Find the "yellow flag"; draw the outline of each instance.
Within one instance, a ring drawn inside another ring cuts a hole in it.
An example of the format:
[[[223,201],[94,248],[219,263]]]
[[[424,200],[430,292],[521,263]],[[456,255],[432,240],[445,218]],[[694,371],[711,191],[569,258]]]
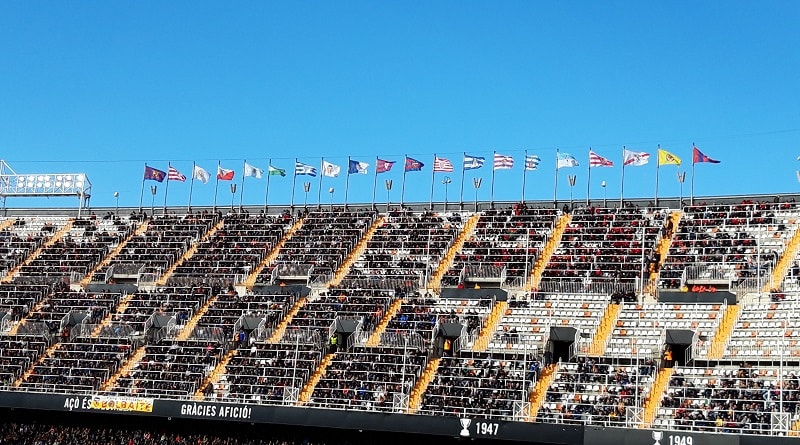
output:
[[[658,148],[658,165],[681,165],[681,159],[675,155],[665,150]]]

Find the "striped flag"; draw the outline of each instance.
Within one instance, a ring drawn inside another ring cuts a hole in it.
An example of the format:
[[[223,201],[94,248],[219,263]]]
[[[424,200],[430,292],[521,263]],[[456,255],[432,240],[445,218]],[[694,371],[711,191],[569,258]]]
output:
[[[473,156],[465,154],[464,159],[464,170],[468,170],[477,169],[482,167],[485,161],[484,157]]]
[[[452,162],[445,158],[434,157],[434,161],[433,172],[453,172],[454,168]]]
[[[185,182],[186,180],[187,179],[185,175],[181,174],[178,170],[171,166],[169,166],[168,171],[168,180],[171,181],[176,181]]]
[[[537,155],[528,155],[527,157],[526,155],[525,169],[528,170],[537,170],[538,166],[541,162],[541,158]]]
[[[594,152],[595,151],[590,150],[589,155],[589,167],[613,167],[613,162],[610,160],[601,156]]]
[[[501,155],[496,153],[494,155],[494,170],[501,169],[512,169],[514,162],[512,156]]]

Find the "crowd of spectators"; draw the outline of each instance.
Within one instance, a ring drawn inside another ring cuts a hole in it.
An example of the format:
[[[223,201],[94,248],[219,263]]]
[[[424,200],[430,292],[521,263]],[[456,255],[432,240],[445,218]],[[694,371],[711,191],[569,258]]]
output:
[[[239,212],[226,214],[222,218],[223,226],[206,239],[199,242],[195,251],[189,259],[176,267],[171,276],[176,278],[185,277],[191,278],[202,277],[206,279],[226,280],[237,276],[248,275],[272,249],[283,236],[286,229],[291,226],[293,219],[288,211],[280,215],[268,215],[262,210],[259,214],[251,215],[246,209]]]
[[[383,291],[366,289],[358,290],[341,289],[337,288],[324,292],[312,301],[307,302],[292,319],[290,326],[324,331],[323,337],[327,339],[327,330],[337,317],[358,318],[361,322],[361,329],[365,332],[373,331],[388,309],[394,298],[393,296]]]
[[[339,285],[352,288],[402,289],[408,291],[417,289],[425,278],[428,278],[458,234],[463,224],[461,214],[456,212],[448,213],[437,213],[428,211],[419,213],[404,209],[390,211],[382,226],[378,227],[372,237],[367,243],[364,253],[353,265],[349,273]]]
[[[692,369],[678,368],[672,376],[665,396],[662,400],[662,410],[668,415],[661,418],[671,427],[680,430],[694,430],[740,434],[771,434],[773,425],[773,413],[783,412],[792,415],[796,412],[800,398],[800,375],[794,372],[785,372],[781,376],[781,369],[759,368],[747,363],[741,363],[738,367],[714,370],[713,374],[706,370],[702,375],[691,374]]]
[[[222,345],[214,342],[189,340],[185,341],[172,340],[158,345],[145,345],[145,354],[129,373],[119,376],[115,386],[112,390],[119,393],[149,397],[161,396],[172,397],[184,397],[192,395],[199,389],[200,385],[218,362],[223,353]]]
[[[310,406],[387,412],[403,411],[402,406],[395,406],[395,394],[409,395],[426,364],[425,352],[415,348],[373,348],[355,347],[350,351],[338,353],[327,368],[325,373],[317,384],[311,396]]]
[[[716,275],[722,279],[738,280],[766,275],[775,264],[778,256],[783,251],[786,237],[791,235],[790,227],[784,223],[785,218],[780,215],[791,210],[797,211],[794,203],[759,203],[747,200],[738,204],[730,205],[711,205],[703,203],[685,207],[681,221],[676,231],[665,263],[661,270],[659,287],[680,289],[682,272],[688,267],[718,266],[722,271]]]
[[[505,281],[501,285],[510,284],[529,273],[548,237],[552,232],[559,211],[553,209],[529,208],[526,204],[517,204],[510,208],[486,210],[482,212],[471,238],[465,241],[463,247],[442,279],[442,286],[456,286],[472,279],[478,281],[488,280],[499,282],[505,269]]]
[[[278,279],[314,275],[311,280],[321,277],[321,279],[330,278],[363,236],[377,217],[377,212],[370,210],[350,210],[338,209],[334,211],[315,211],[307,213],[303,218],[303,225],[284,244],[273,265],[260,273],[257,282],[262,283],[271,283],[274,277]]]
[[[455,416],[477,416],[496,419],[513,419],[515,402],[528,402],[528,392],[538,377],[541,362],[537,357],[518,354],[461,352],[457,357],[442,357],[437,374],[429,385],[423,397],[423,402],[419,412],[423,414]]]
[[[629,414],[628,407],[643,407],[646,395],[656,369],[655,361],[649,360],[643,361],[638,368],[634,365],[624,366],[616,366],[601,362],[594,358],[580,357],[576,363],[562,363],[555,380],[547,392],[545,402],[538,414],[539,421],[553,421],[561,423],[583,423],[624,426]]]
[[[668,214],[665,209],[641,209],[634,207],[626,207],[614,209],[595,207],[583,207],[573,210],[572,221],[563,233],[560,244],[552,256],[543,274],[543,282],[569,282],[583,285],[584,290],[618,288],[621,283],[633,283],[638,279],[642,279],[647,270],[648,262]]]
[[[111,376],[129,356],[134,346],[133,341],[129,339],[78,338],[70,342],[64,341],[59,343],[57,348],[49,355],[38,361],[31,369],[29,374],[25,376],[20,387],[46,392],[55,392],[68,391],[79,393],[98,390],[103,382]]]

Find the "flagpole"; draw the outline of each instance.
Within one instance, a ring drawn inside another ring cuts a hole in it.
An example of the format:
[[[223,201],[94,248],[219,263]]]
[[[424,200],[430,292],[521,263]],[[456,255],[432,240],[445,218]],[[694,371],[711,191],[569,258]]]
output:
[[[215,186],[215,190],[213,206],[213,210],[216,211],[217,209],[217,197],[218,191],[219,175],[219,171],[221,167],[221,161],[218,160],[218,168],[215,176],[216,178]]]
[[[592,150],[590,146],[589,151],[589,160],[587,163],[587,192],[586,203],[587,207],[589,206],[590,202],[590,197],[589,199],[590,194],[591,172],[591,156]]]
[[[290,206],[293,211],[294,208],[294,200],[296,184],[297,168],[298,159],[296,157],[295,159],[295,165],[293,171],[293,184],[291,196],[291,201]]]
[[[169,176],[169,172],[171,168],[171,162],[168,162],[168,169],[165,187],[164,204],[163,210],[163,214],[166,215],[167,211],[167,199],[169,182],[170,182]]]
[[[558,208],[557,193],[558,175],[559,167],[558,169],[559,155],[559,151],[557,148],[557,154],[555,171],[554,192],[554,204],[555,208]]]
[[[321,210],[321,195],[323,183],[323,177],[325,176],[325,172],[324,165],[325,164],[324,157],[321,157],[321,163],[322,161],[320,172],[319,182],[318,197],[318,210]]]
[[[345,210],[347,210],[348,196],[349,186],[350,168],[350,164],[351,158],[352,157],[348,156],[347,169],[346,183],[345,190],[345,195],[344,204]]]
[[[625,152],[626,148],[627,147],[623,146],[623,150],[622,171],[621,181],[620,198],[620,208],[624,207],[623,206],[624,194],[624,177],[626,160],[625,159]]]
[[[142,208],[143,198],[145,180],[144,173],[143,173],[141,190],[140,194],[139,211],[140,212],[142,212]],[[147,163],[145,163],[145,174],[147,170]]]
[[[465,172],[466,152],[463,152],[462,167],[462,171],[460,188],[459,207],[462,211],[463,209],[463,190],[464,186]]]
[[[492,175],[490,191],[490,209],[494,208],[494,191],[495,173],[496,168],[495,170],[494,160],[496,155],[496,151],[497,150],[493,151],[492,164]]]
[[[521,202],[523,202],[524,204],[525,198],[526,179],[527,171],[527,149],[524,150],[523,166],[522,189]]]
[[[265,191],[264,212],[267,213],[268,209],[268,199],[269,187],[271,172],[272,165],[271,164],[272,159],[270,158],[269,157],[268,164],[267,175],[266,182]]]
[[[187,212],[191,212],[191,206],[193,189],[193,185],[195,178],[196,162],[193,161],[193,165],[190,184],[189,198],[187,208]]]
[[[435,152],[434,154],[434,159],[432,171],[431,187],[430,198],[429,207],[431,211],[433,211],[433,207],[432,203],[433,201],[434,187],[435,180],[436,164],[437,156]]]
[[[403,178],[401,188],[401,197],[400,204],[401,208],[403,207],[404,203],[404,192],[405,188],[406,170],[406,166],[408,158],[407,153],[404,157]]]
[[[694,148],[695,146],[693,142],[692,164],[691,184],[690,185],[690,206],[693,206],[694,188],[695,169]]]
[[[375,205],[376,198],[377,176],[377,174],[379,158],[376,155],[376,159],[373,185],[372,202],[372,206],[373,210],[376,210],[376,203]],[[387,202],[387,207],[388,205],[388,200]]]
[[[660,159],[660,144],[658,144],[657,153],[657,165],[656,180],[655,199],[654,206],[657,207],[658,205],[658,189],[659,181]]]
[[[243,203],[243,196],[245,181],[245,177],[248,173],[246,168],[247,164],[246,160],[243,160],[243,171],[240,188],[240,198],[239,209],[241,213],[243,207],[242,205]]]

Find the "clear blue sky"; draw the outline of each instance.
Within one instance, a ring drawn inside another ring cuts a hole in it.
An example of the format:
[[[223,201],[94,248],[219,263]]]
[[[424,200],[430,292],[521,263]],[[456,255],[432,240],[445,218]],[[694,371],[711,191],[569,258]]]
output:
[[[553,199],[555,149],[574,155],[582,166],[559,171],[558,199],[569,199],[568,174],[576,174],[575,199],[586,199],[588,147],[615,162],[615,168],[592,168],[591,197],[602,199],[601,181],[606,179],[608,198],[619,196],[622,146],[655,154],[657,144],[683,158],[682,170],[691,171],[691,143],[722,163],[696,165],[695,195],[782,193],[800,191],[795,172],[800,166],[800,3],[795,1],[671,2],[520,1],[516,2],[301,1],[297,2],[0,1],[0,155],[19,173],[86,172],[93,184],[92,206],[114,205],[113,192],[119,191],[121,206],[138,206],[145,162],[166,171],[168,161],[189,176],[193,160],[214,174],[217,162],[235,171],[239,187],[243,160],[266,170],[268,158],[290,176],[270,178],[270,204],[290,202],[294,158],[319,167],[321,156],[344,167],[340,177],[323,181],[322,203],[329,203],[328,187],[335,187],[334,202],[343,202],[347,156],[370,164],[370,174],[350,176],[349,202],[371,202],[375,156],[399,162],[392,171],[378,176],[378,203],[387,199],[382,180],[394,179],[391,200],[399,201],[404,153],[427,164],[422,172],[407,173],[405,201],[429,201],[433,152],[454,162],[456,169],[447,193],[450,201],[458,200],[462,152],[490,158],[493,150],[516,157],[514,169],[496,171],[494,200],[517,200],[521,194],[523,149],[543,158],[539,170],[527,174],[526,199]],[[656,165],[654,158],[648,166],[625,168],[625,197],[654,197]],[[488,162],[481,170],[467,171],[464,198],[473,200],[472,177],[484,177],[479,199],[489,199],[491,170]],[[660,196],[677,196],[680,190],[673,165],[660,167]],[[265,180],[246,178],[244,204],[264,204]],[[187,205],[189,181],[169,184],[168,205]],[[73,206],[73,199],[26,200],[9,198],[8,206]],[[194,183],[193,204],[212,204],[214,181],[206,185]],[[220,182],[218,204],[230,205],[229,183]],[[443,173],[435,174],[435,200],[444,200]],[[295,201],[302,204],[305,177],[299,176]],[[318,179],[313,179],[309,203],[317,203]],[[161,183],[155,203],[164,204]]]

